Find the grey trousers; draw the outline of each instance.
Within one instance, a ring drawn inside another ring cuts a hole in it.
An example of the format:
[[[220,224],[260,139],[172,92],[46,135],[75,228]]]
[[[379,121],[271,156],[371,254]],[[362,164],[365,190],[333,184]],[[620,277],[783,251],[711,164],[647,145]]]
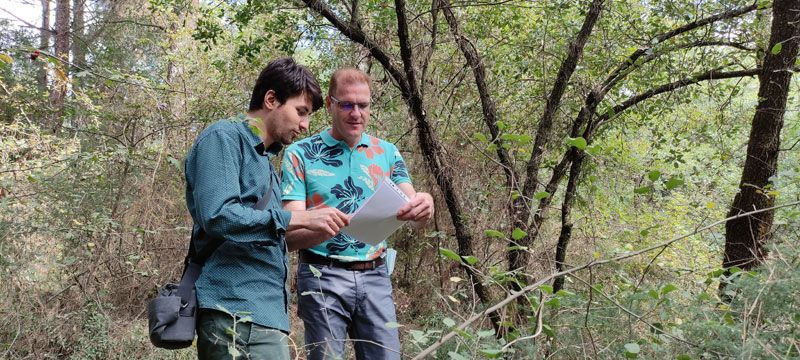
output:
[[[298,304],[298,314],[305,324],[305,349],[309,360],[341,358],[348,336],[353,343],[356,358],[360,360],[387,359],[400,359],[400,349],[399,334],[396,327],[385,325],[396,322],[396,316],[391,283],[385,264],[373,270],[349,270],[323,265],[311,265],[318,269],[322,274],[319,278],[314,275],[307,264],[301,262],[298,267],[297,278]]]

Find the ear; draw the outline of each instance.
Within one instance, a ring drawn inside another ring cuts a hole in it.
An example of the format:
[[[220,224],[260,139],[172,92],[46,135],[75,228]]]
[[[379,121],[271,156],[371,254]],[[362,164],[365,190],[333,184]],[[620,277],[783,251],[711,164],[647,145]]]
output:
[[[330,112],[331,108],[331,102],[330,95],[329,95],[325,97],[325,105],[326,111]]]
[[[272,90],[268,90],[265,95],[264,97],[263,108],[267,109],[268,110],[273,110],[277,108],[280,104],[280,103],[276,97],[276,93]]]

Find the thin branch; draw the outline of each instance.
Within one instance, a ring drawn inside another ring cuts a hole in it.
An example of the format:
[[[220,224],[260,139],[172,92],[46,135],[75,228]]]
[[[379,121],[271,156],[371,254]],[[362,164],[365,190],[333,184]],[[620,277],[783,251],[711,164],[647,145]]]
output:
[[[374,41],[368,38],[362,30],[353,26],[347,24],[336,16],[332,9],[328,5],[321,1],[317,0],[302,0],[310,9],[323,16],[343,34],[354,42],[364,46],[376,60],[378,60],[381,64],[397,83],[401,91],[405,96],[409,97],[411,93],[410,85],[401,72],[393,63],[389,55]]]
[[[643,101],[660,94],[698,83],[703,81],[755,76],[761,72],[761,68],[755,68],[753,69],[725,72],[717,70],[711,70],[707,72],[689,77],[670,83],[662,85],[631,97],[620,104],[613,107],[610,111],[598,116],[597,127],[609,121],[625,110]]]
[[[658,35],[654,37],[648,45],[641,47],[632,53],[629,57],[619,64],[617,68],[613,71],[609,75],[603,83],[606,90],[612,87],[621,79],[620,75],[631,66],[635,64],[640,57],[648,53],[654,46],[679,35],[706,25],[722,20],[736,17],[752,11],[758,8],[757,1],[748,6],[737,8],[688,23],[674,29]]]

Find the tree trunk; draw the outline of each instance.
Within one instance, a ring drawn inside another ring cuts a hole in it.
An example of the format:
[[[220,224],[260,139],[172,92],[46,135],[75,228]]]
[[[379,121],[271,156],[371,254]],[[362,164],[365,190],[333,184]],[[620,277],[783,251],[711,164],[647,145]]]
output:
[[[39,49],[48,53],[50,49],[50,34],[51,36],[50,27],[50,0],[41,0],[42,12],[42,23],[40,33]],[[41,91],[47,91],[47,71],[46,62],[45,62],[37,69],[37,85]]]
[[[64,105],[67,90],[69,53],[70,49],[70,0],[56,0],[56,11],[55,28],[56,32],[55,41],[55,56],[61,60],[62,62],[56,66],[53,88],[50,94],[50,104],[54,110],[50,118],[48,126],[49,130],[55,133],[59,132],[61,125],[61,116],[63,115]]]
[[[84,36],[85,32],[85,21],[84,17],[85,9],[85,0],[74,0],[72,12],[73,17],[72,24],[72,62],[78,72],[86,68],[86,40]],[[80,79],[76,78],[73,81],[73,88],[77,88],[81,86]]]
[[[774,205],[775,197],[770,179],[776,172],[779,153],[780,136],[792,72],[798,53],[798,39],[800,24],[800,2],[793,0],[776,0],[773,4],[773,17],[769,45],[759,79],[758,103],[751,127],[746,157],[738,192],[731,206],[728,216],[734,216],[744,212],[767,208]],[[760,263],[766,254],[765,244],[770,237],[770,230],[773,222],[774,210],[759,213],[726,222],[726,236],[723,268],[737,266],[744,269],[752,268]]]

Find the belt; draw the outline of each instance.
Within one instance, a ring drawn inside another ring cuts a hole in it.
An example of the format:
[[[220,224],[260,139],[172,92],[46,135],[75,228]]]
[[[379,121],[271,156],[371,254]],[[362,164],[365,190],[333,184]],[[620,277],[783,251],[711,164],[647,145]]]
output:
[[[351,270],[372,270],[384,264],[384,260],[381,256],[373,260],[365,261],[358,261],[346,262],[320,255],[314,253],[306,250],[301,250],[299,253],[299,260],[304,263],[320,265],[324,265]]]

